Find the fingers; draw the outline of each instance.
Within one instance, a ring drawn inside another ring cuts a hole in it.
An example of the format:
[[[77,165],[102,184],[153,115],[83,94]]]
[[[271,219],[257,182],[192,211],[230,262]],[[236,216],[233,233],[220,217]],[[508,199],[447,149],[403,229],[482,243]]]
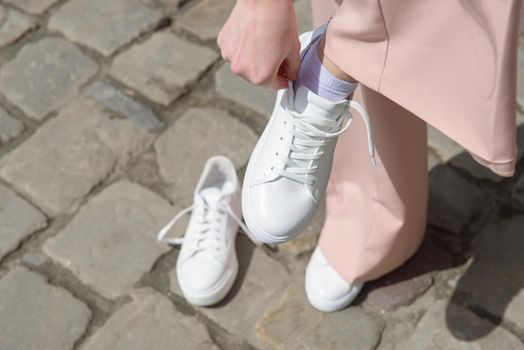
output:
[[[240,56],[241,57],[234,57],[230,63],[230,68],[233,73],[242,77],[250,83],[254,85],[272,88],[276,88],[280,85],[276,83],[279,64],[265,61],[261,64],[257,64],[256,60],[255,60]],[[286,75],[283,72],[282,75]]]
[[[279,89],[283,89],[288,87],[289,81],[287,77],[286,76],[278,75],[277,75],[273,89],[277,90]]]
[[[284,61],[284,73],[288,78],[288,79],[293,81],[297,78],[301,63],[299,51],[299,47],[297,47],[292,50],[288,55]]]

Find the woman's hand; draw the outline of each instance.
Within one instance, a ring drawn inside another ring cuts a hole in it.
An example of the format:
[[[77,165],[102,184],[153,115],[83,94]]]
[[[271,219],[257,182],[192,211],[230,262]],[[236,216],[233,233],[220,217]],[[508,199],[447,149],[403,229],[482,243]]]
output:
[[[300,66],[298,34],[294,9],[291,0],[238,0],[225,24],[219,33],[217,41],[224,59],[230,62],[232,72],[243,77],[251,83],[276,89],[286,88],[289,80],[295,80]]]

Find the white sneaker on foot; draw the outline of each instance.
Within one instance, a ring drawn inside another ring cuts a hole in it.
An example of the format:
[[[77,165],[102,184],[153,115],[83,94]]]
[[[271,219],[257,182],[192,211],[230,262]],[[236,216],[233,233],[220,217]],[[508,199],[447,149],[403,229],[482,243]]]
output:
[[[295,95],[291,81],[288,87],[278,92],[275,106],[271,117],[250,158],[244,180],[242,195],[243,214],[251,235],[255,241],[271,244],[278,244],[289,240],[305,229],[313,217],[324,195],[331,172],[333,156],[337,137],[349,128],[352,118],[348,108],[356,109],[364,120],[367,128],[370,154],[374,165],[374,153],[369,118],[363,107],[355,101],[345,100],[335,103],[316,95],[303,86],[298,88]],[[312,32],[305,33],[300,36],[302,58],[312,43],[319,39],[325,31],[325,25]]]
[[[327,261],[318,246],[314,250],[306,269],[305,282],[305,289],[307,297],[311,305],[320,311],[329,312],[340,310],[349,305],[357,296],[363,285],[362,283],[356,283],[352,284],[345,281],[333,268]]]
[[[175,245],[181,245],[176,267],[177,277],[182,293],[189,302],[196,305],[208,306],[218,302],[224,298],[234,283],[238,270],[238,262],[235,247],[235,240],[239,225],[246,229],[241,220],[241,212],[239,186],[235,168],[228,158],[221,156],[215,156],[208,160],[193,195],[194,204],[183,210],[174,217],[158,234],[158,240]],[[175,222],[191,211],[192,213],[187,229],[183,238],[164,238]]]

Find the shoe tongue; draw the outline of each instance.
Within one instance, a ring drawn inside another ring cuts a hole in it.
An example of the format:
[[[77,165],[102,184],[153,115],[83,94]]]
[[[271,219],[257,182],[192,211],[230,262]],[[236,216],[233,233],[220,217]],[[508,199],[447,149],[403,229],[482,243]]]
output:
[[[340,117],[347,105],[347,100],[342,100],[335,103],[313,93],[303,86],[302,86],[297,89],[294,99],[294,110],[302,115],[307,116],[315,117],[312,123],[317,126],[328,126],[332,124],[332,122]]]
[[[201,198],[209,205],[215,204],[219,202],[222,199],[223,195],[223,191],[215,187],[210,187],[202,189],[199,193]]]

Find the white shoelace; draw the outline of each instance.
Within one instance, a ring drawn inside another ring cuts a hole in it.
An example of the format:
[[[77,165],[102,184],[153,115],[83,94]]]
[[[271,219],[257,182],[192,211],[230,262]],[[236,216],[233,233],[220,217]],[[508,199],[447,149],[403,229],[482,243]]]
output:
[[[367,131],[368,145],[368,149],[373,166],[376,166],[375,153],[373,140],[369,116],[363,107],[357,102],[350,100],[344,115],[338,120],[333,120],[332,124],[327,126],[324,131],[313,123],[321,119],[313,116],[303,116],[292,110],[287,110],[289,118],[283,122],[286,126],[289,122],[292,136],[290,140],[280,136],[280,140],[286,143],[286,147],[291,151],[287,154],[275,154],[284,165],[283,168],[271,167],[271,170],[279,175],[307,185],[314,185],[316,180],[314,175],[319,167],[315,161],[320,159],[324,153],[323,148],[329,141],[329,139],[337,137],[349,129],[352,121],[353,117],[349,109],[352,108],[357,111],[364,121]],[[308,161],[310,162],[306,165],[299,161]],[[348,119],[347,123],[341,127],[345,119]]]
[[[228,204],[223,202],[219,202],[215,205],[210,205],[204,202],[200,205],[192,205],[184,209],[177,214],[173,218],[157,235],[157,240],[173,245],[189,244],[191,249],[191,255],[201,251],[207,251],[219,254],[225,248],[224,235],[220,228],[223,219],[226,213],[230,215],[247,234],[248,228],[234,212]],[[178,220],[193,210],[193,215],[197,215],[197,220],[193,228],[196,232],[189,238],[185,237],[169,238],[164,238]]]

